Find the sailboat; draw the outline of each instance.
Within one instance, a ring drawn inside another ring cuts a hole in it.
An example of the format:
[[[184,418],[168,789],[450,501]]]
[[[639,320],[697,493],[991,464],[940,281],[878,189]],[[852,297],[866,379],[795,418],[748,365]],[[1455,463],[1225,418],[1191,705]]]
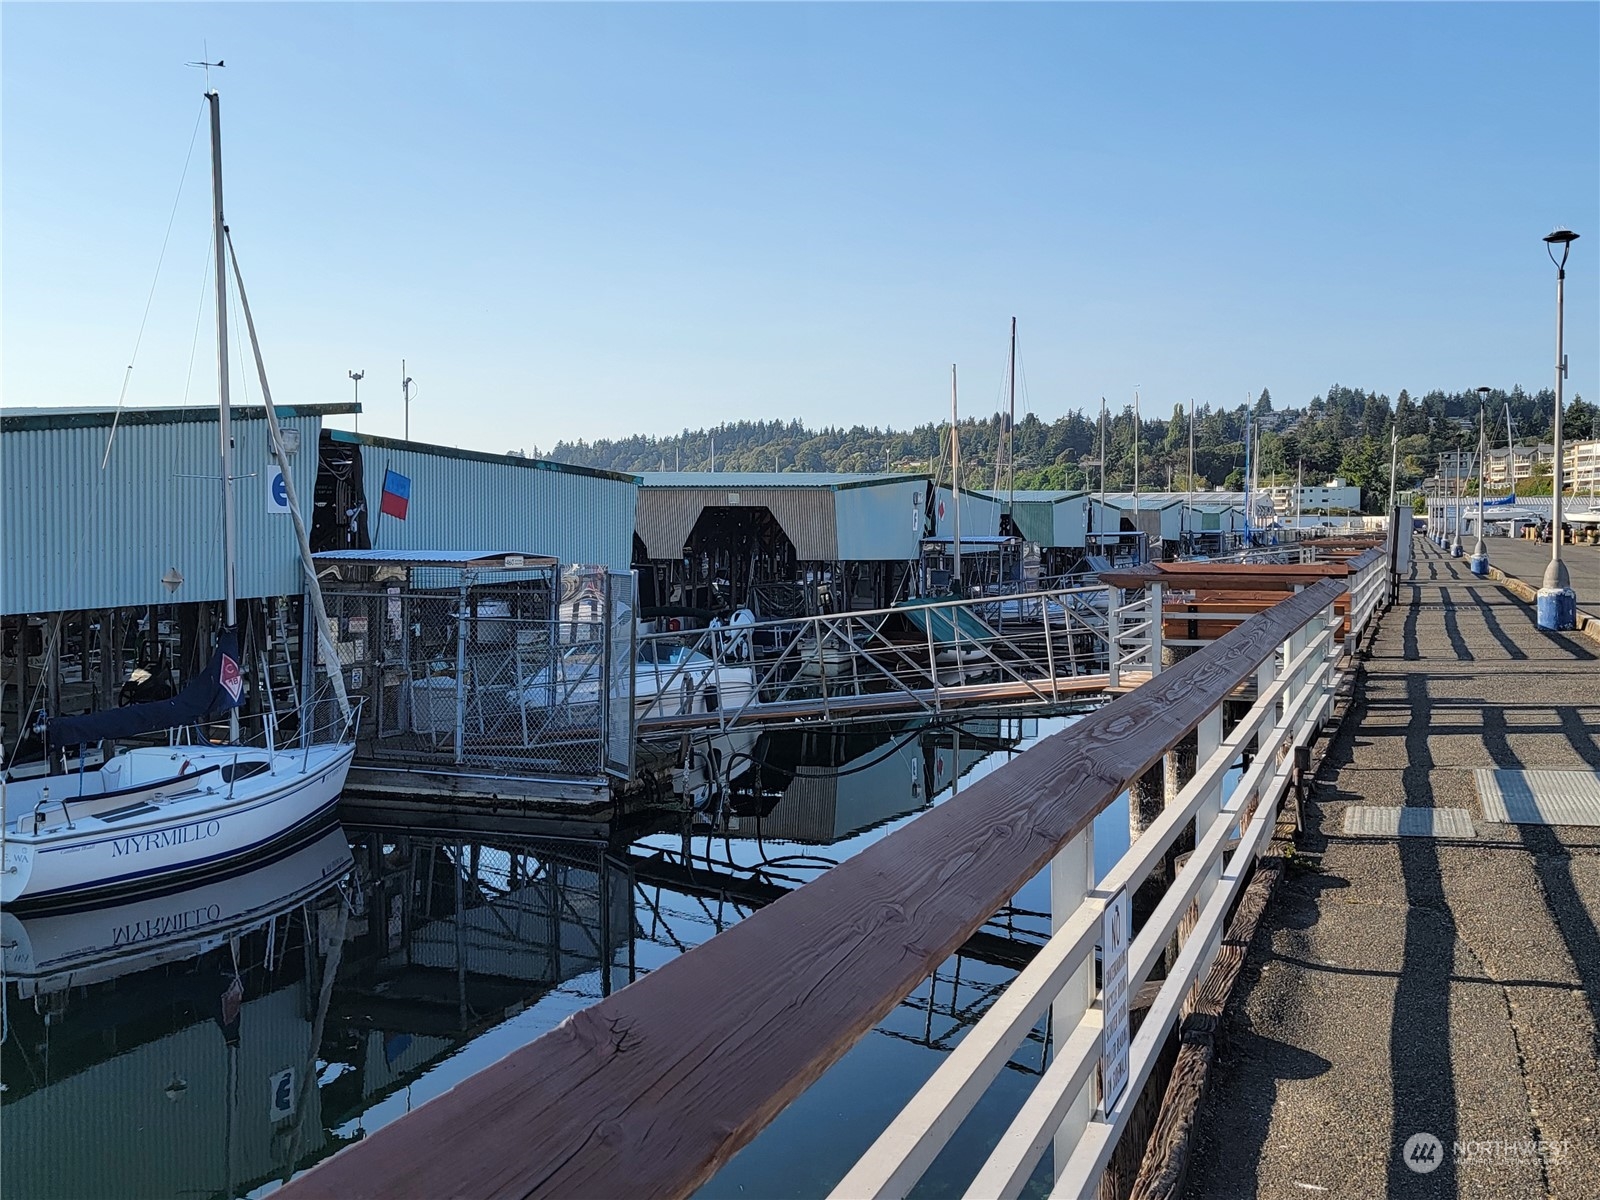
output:
[[[330,742],[317,743],[302,720],[301,746],[278,749],[272,723],[266,723],[265,747],[247,744],[240,738],[238,711],[246,692],[238,647],[232,445],[228,392],[226,234],[223,218],[219,97],[208,90],[211,126],[219,372],[219,409],[226,624],[208,666],[174,698],[47,721],[45,738],[51,751],[171,729],[170,745],[130,748],[94,767],[18,781],[0,780],[0,901],[9,906],[85,904],[123,890],[218,870],[315,832],[329,819],[351,763],[355,720],[336,671],[329,674],[341,704]],[[230,725],[227,742],[180,741],[176,731],[225,715]],[[286,463],[258,346],[255,353],[273,443],[281,464]],[[318,621],[320,640],[325,642],[327,624],[312,571],[307,618]],[[284,471],[303,562],[311,561],[289,471]],[[250,313],[241,282],[240,301],[248,323]]]

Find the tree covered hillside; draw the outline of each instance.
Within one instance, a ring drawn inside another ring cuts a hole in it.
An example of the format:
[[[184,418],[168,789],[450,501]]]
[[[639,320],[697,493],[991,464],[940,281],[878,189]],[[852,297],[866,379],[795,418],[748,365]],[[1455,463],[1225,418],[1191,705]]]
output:
[[[1402,390],[1393,402],[1387,395],[1336,385],[1301,409],[1278,409],[1265,389],[1254,405],[1228,409],[1199,404],[1195,413],[1195,480],[1188,481],[1189,413],[1183,405],[1164,418],[1144,411],[1138,429],[1141,490],[1240,487],[1244,475],[1246,424],[1253,416],[1261,428],[1261,480],[1291,483],[1300,464],[1308,484],[1337,474],[1362,487],[1368,507],[1381,506],[1388,489],[1391,428],[1399,426],[1399,486],[1408,487],[1436,470],[1438,453],[1476,446],[1479,394],[1435,390],[1418,399]],[[714,442],[717,471],[948,471],[947,426],[929,423],[907,431],[862,426],[811,430],[798,421],[743,421],[664,437],[639,436],[613,441],[562,443],[534,454],[569,463],[629,472],[710,469]],[[1048,423],[1032,413],[1017,421],[1014,440],[1015,485],[1019,490],[1099,487],[1099,414],[1071,412]],[[1550,440],[1554,393],[1547,389],[1529,395],[1520,386],[1491,392],[1488,405],[1491,447],[1506,444],[1505,405],[1509,404],[1518,443]],[[961,422],[962,484],[976,488],[992,487],[1006,418],[996,415]],[[1108,413],[1106,486],[1113,491],[1133,487],[1134,413],[1131,403]],[[1564,433],[1569,438],[1600,437],[1600,411],[1578,396],[1569,404]]]

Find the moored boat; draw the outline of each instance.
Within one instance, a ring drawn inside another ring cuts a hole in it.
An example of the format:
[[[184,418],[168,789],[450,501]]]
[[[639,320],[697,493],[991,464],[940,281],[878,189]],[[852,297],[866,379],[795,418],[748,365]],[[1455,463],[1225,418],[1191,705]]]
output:
[[[280,845],[327,815],[342,789],[354,750],[350,737],[355,721],[337,672],[330,673],[341,711],[331,742],[317,745],[303,713],[298,748],[278,748],[271,714],[264,727],[263,746],[242,741],[238,713],[247,689],[238,646],[234,476],[227,365],[227,250],[232,248],[223,219],[219,98],[209,90],[213,157],[213,208],[218,326],[221,517],[224,573],[224,626],[207,668],[189,680],[176,697],[44,721],[46,745],[60,772],[23,780],[0,779],[0,901],[9,906],[87,901],[135,884],[217,869]],[[257,346],[256,357],[269,429],[308,574],[308,605],[325,640],[327,621],[310,563],[305,530]],[[139,746],[88,767],[83,748],[163,731],[173,731],[168,746]],[[227,742],[214,745],[206,734],[181,741],[177,732],[226,719]],[[79,769],[69,775],[60,769],[61,752],[77,746]],[[241,285],[238,298],[248,323],[251,314]]]

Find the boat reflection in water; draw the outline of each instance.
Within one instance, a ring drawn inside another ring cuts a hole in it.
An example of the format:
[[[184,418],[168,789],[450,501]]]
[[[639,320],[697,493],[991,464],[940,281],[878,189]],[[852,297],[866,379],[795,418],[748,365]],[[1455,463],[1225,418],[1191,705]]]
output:
[[[418,1101],[470,1071],[440,1065],[465,1044],[526,1011],[541,1029],[628,980],[631,962],[631,878],[600,843],[466,841],[338,828],[268,867],[191,889],[66,915],[4,918],[5,1021],[0,1192],[32,1199],[247,1194],[329,1155],[390,1115],[375,1113],[389,1096],[428,1076]],[[584,980],[544,1009],[539,1004],[563,984]],[[509,1029],[517,1044],[535,1033]]]
[[[828,845],[925,808],[994,751],[1013,749],[1023,737],[1022,722],[988,719],[941,730],[915,723],[901,728],[825,729],[800,733],[788,731],[765,734],[752,753],[757,769],[739,780],[721,819],[722,830],[736,837],[759,837]]]
[[[8,1196],[48,1197],[232,1195],[251,1182],[271,1179],[324,1140],[315,1084],[315,1048],[327,1004],[319,985],[342,940],[347,908],[340,886],[353,863],[343,832],[336,827],[278,861],[231,878],[79,912],[31,917],[0,914],[4,972],[3,1113],[0,1117],[0,1188]]]
[[[0,1127],[0,1193],[31,1200],[256,1195],[434,1096],[864,847],[998,762],[1038,726],[992,720],[945,727],[764,736],[737,790],[700,814],[673,803],[650,828],[629,833],[586,826],[587,837],[443,834],[348,826],[248,875],[71,915],[4,918],[5,1019]],[[868,1074],[913,1089],[1030,957],[1049,925],[1042,906],[1026,895],[961,948],[850,1053]],[[821,1154],[796,1173],[772,1147],[826,1144],[800,1106],[730,1164],[705,1194],[822,1194],[849,1149]],[[845,1072],[815,1085],[829,1110],[855,1102]],[[1037,1072],[1044,1059],[1042,1026],[1013,1058],[1012,1071]]]

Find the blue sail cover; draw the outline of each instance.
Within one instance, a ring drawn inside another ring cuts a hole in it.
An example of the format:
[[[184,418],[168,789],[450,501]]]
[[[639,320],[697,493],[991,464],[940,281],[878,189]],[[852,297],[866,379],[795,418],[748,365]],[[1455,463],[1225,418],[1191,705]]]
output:
[[[1515,505],[1518,501],[1515,492],[1505,497],[1494,500],[1485,501],[1482,507],[1487,508]]]
[[[237,630],[225,628],[206,670],[190,679],[178,694],[170,699],[120,707],[82,715],[55,718],[47,723],[47,740],[51,746],[60,747],[128,737],[181,726],[240,706],[244,695],[244,682],[239,663]]]

